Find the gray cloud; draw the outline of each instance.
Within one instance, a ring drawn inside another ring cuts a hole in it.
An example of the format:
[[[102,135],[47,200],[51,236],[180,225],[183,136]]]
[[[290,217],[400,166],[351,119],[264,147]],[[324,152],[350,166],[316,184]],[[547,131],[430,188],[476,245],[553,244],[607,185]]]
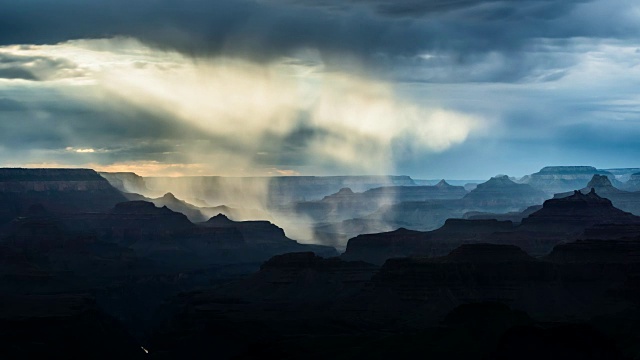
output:
[[[43,56],[23,56],[6,53],[0,53],[0,78],[9,79],[19,79],[33,81],[41,81],[55,79],[75,77],[79,77],[84,74],[79,70],[75,64],[68,60],[64,59],[59,59]]]
[[[327,0],[319,2],[294,0],[248,1],[161,0],[138,2],[119,0],[80,1],[76,0],[37,0],[26,2],[0,0],[0,44],[53,43],[70,39],[118,36],[132,36],[159,47],[177,49],[185,53],[201,56],[221,54],[246,57],[258,62],[289,54],[306,47],[318,49],[325,63],[331,66],[345,66],[345,56],[367,66],[372,71],[386,73],[396,67],[410,67],[416,64],[415,57],[427,52],[442,55],[453,66],[464,70],[470,62],[496,52],[508,60],[509,73],[500,72],[477,77],[471,81],[521,81],[529,78],[544,67],[556,68],[567,60],[557,59],[557,63],[530,61],[527,52],[540,38],[567,39],[578,37],[636,39],[640,32],[640,21],[627,11],[634,3],[626,0],[524,1],[517,0],[501,1],[472,0],[451,1],[437,0],[424,1],[410,0],[353,0],[349,1]],[[616,21],[602,21],[603,16]],[[419,61],[418,66],[430,66]]]

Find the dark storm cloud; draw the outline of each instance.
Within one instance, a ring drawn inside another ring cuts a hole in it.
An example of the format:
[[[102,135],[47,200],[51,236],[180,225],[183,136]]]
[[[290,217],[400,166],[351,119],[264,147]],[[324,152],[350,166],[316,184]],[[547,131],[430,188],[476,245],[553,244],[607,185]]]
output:
[[[396,17],[420,17],[433,14],[440,14],[460,10],[473,9],[476,18],[481,17],[492,19],[521,16],[548,18],[554,18],[567,12],[576,3],[588,2],[590,0],[568,0],[564,1],[550,0],[501,0],[497,1],[493,0],[328,0],[320,1],[298,0],[279,0],[285,2],[308,6],[313,6],[342,11],[348,10],[350,6],[358,5],[370,7],[377,13],[381,15]]]
[[[51,150],[64,149],[68,147],[87,148],[96,148],[112,150],[127,151],[126,155],[131,156],[142,146],[148,152],[151,148],[149,144],[168,143],[178,143],[183,139],[198,139],[200,135],[198,130],[181,123],[177,123],[161,114],[155,113],[151,110],[139,108],[115,101],[97,104],[79,102],[57,93],[46,93],[42,90],[32,90],[31,95],[38,91],[36,99],[17,100],[8,98],[0,98],[0,143],[7,148],[17,151],[33,149]],[[167,152],[169,148],[165,146],[160,149],[154,148],[153,152]]]
[[[454,1],[436,0],[360,0],[340,1],[336,0],[314,1],[289,0],[253,1],[156,0],[152,1],[96,0],[92,1],[68,0],[40,0],[24,1],[0,0],[0,44],[54,43],[72,39],[118,36],[132,36],[155,46],[176,49],[188,54],[201,55],[221,54],[246,57],[259,61],[290,54],[297,49],[308,47],[318,49],[326,64],[339,66],[346,55],[376,70],[386,70],[411,65],[414,57],[426,52],[444,54],[453,65],[462,67],[483,54],[498,52],[507,57],[517,57],[541,38],[565,39],[577,37],[593,37],[634,39],[639,33],[638,19],[625,15],[632,3],[625,0],[575,0],[571,1],[543,0],[515,0],[503,1],[469,0]],[[512,74],[499,75],[486,81],[503,81],[520,80],[528,76],[530,64],[512,60]],[[603,16],[617,21],[602,21]]]

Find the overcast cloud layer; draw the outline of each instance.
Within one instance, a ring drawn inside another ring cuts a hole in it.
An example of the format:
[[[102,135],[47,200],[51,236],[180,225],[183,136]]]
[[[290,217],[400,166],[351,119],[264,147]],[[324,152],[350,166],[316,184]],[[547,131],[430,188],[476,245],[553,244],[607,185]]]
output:
[[[474,178],[503,173],[522,175],[552,164],[584,164],[605,167],[637,166],[640,129],[640,4],[631,0],[558,1],[322,0],[203,1],[42,0],[20,1],[0,0],[0,163],[4,165],[86,165],[115,170],[134,170],[149,174],[268,174],[403,173],[425,178],[445,177]]]

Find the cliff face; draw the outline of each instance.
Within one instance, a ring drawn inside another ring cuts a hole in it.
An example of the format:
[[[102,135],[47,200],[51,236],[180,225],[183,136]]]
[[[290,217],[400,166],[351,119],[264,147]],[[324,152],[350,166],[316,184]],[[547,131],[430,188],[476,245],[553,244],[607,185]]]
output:
[[[114,188],[103,178],[93,170],[87,169],[40,169],[0,168],[0,192],[14,193],[29,192],[45,192],[52,191],[56,192],[97,191],[110,191]]]
[[[95,212],[108,210],[118,203],[126,200],[123,195],[93,170],[83,169],[17,169],[1,168],[0,173],[0,224],[9,221],[17,216],[24,215],[29,208],[37,204],[44,206],[47,210],[58,213]]]
[[[134,173],[130,172],[117,172],[113,173],[107,172],[100,172],[99,175],[106,179],[111,185],[122,192],[129,193],[135,193],[143,195],[149,194],[150,190],[146,185],[144,178]]]

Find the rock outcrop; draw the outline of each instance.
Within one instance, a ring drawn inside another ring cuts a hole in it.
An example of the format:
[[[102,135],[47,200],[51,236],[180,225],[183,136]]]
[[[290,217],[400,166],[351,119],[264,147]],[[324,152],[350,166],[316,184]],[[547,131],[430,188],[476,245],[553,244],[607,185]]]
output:
[[[583,193],[588,193],[593,189],[601,196],[611,200],[614,206],[622,210],[630,212],[636,215],[640,215],[640,192],[630,192],[621,190],[613,186],[613,185],[608,177],[601,175],[594,175],[586,187],[579,191]],[[571,192],[567,193],[561,193],[554,196],[556,198],[566,197],[572,194]]]

